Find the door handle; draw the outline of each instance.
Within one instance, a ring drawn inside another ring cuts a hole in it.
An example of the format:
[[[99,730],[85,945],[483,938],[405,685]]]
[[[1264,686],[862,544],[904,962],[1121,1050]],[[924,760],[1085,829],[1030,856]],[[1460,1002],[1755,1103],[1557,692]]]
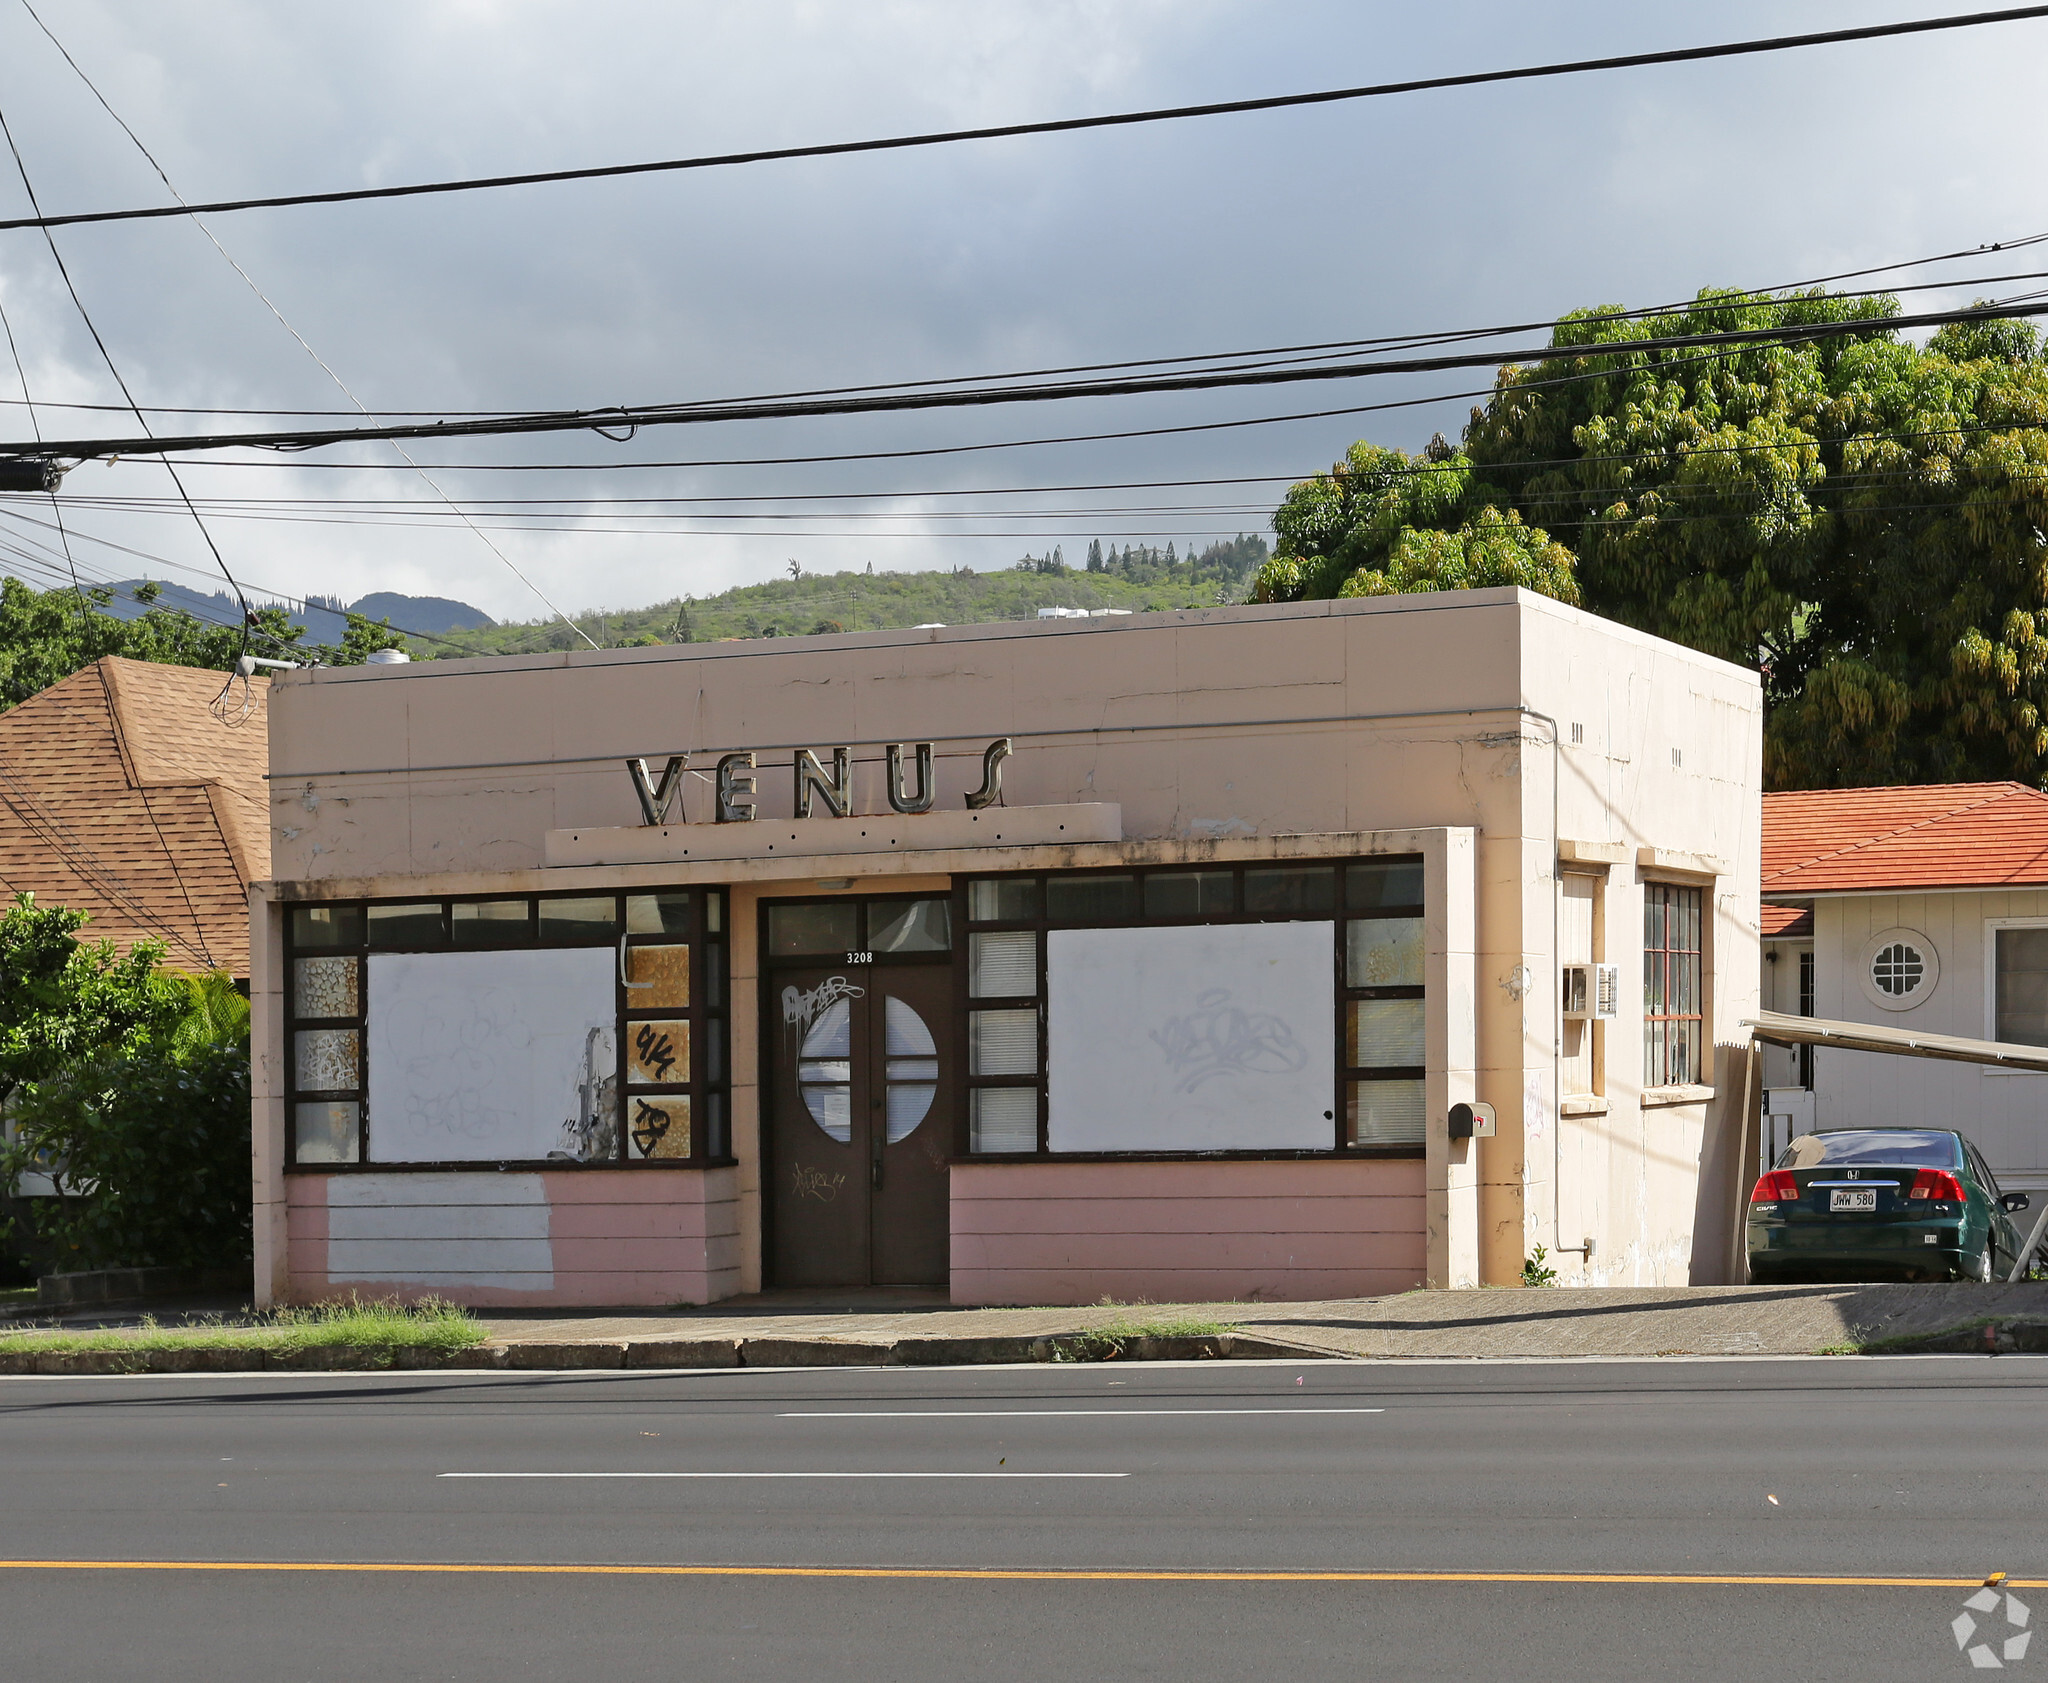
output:
[[[640,984],[632,983],[628,978],[627,963],[627,936],[621,935],[617,948],[619,981],[625,989],[643,989],[655,987],[655,982]]]

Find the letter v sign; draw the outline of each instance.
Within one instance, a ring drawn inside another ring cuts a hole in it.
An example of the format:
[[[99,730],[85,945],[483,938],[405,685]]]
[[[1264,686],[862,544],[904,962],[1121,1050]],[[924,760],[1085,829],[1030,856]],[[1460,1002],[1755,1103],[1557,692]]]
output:
[[[627,761],[646,826],[658,826],[667,822],[670,808],[681,804],[683,778],[688,765],[688,754],[670,756],[658,784],[651,782],[645,758],[634,758]]]

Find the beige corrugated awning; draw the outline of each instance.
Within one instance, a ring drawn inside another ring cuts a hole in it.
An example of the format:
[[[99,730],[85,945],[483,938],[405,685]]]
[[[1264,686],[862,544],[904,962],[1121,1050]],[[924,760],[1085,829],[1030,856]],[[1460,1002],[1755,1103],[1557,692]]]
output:
[[[1781,1046],[1811,1045],[2048,1072],[2048,1046],[2033,1046],[1971,1039],[1879,1025],[1766,1012],[1742,1021],[1757,1040]]]

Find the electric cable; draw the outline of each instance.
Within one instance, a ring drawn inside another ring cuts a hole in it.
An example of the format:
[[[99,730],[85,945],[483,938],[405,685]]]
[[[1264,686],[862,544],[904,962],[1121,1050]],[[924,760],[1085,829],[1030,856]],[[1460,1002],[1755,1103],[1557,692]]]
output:
[[[195,212],[190,219],[217,252],[239,276],[281,326],[364,417],[376,418],[329,364],[312,347]],[[113,121],[122,129],[176,200],[185,201],[165,170],[132,128],[111,105],[37,13],[29,0],[21,0],[24,9]],[[392,447],[487,547],[525,586],[566,624],[575,629],[573,622],[446,494],[439,484],[414,462],[400,441],[392,440]],[[579,630],[591,647],[598,646]]]
[[[1034,379],[1066,374],[1205,363],[1230,363],[1368,348],[1445,343],[1557,328],[1559,319],[1544,319],[1485,328],[1447,329],[1238,351],[1222,351],[912,381],[762,394],[753,399],[836,395],[1005,380]],[[1631,309],[1603,310],[1597,318],[1602,323],[1743,308],[1758,302],[1778,301],[1849,278],[2023,248],[2048,239],[2046,233],[1980,247],[1766,287],[1732,290],[1705,301],[1698,297]],[[1887,298],[1906,293],[1951,291],[2021,279],[2048,278],[2048,271],[2029,271],[1829,294],[1830,299]],[[143,406],[153,414],[334,418],[364,412],[360,403],[355,410]],[[385,418],[509,418],[530,410],[377,410]],[[129,412],[128,406],[44,400],[41,407],[84,412]],[[0,405],[18,405],[22,400],[0,399]],[[277,308],[257,290],[274,314]]]
[[[2048,18],[2048,4],[1834,30],[1267,97],[1177,106],[1094,116],[604,166],[423,182],[394,186],[223,200],[199,204],[83,212],[0,221],[0,231],[154,219],[186,215],[384,200],[889,151],[1315,106],[1410,94],[1618,70],[1671,65],[1924,34]]]
[[[0,304],[0,330],[4,333],[23,393],[23,400],[33,429],[40,440],[41,428],[22,358],[4,304]],[[78,583],[75,563],[71,555],[69,537],[64,527],[62,509],[54,489],[46,489],[67,563],[71,564],[72,584],[80,612],[82,625],[89,623],[89,607]]]
[[[506,420],[472,420],[420,425],[160,437],[67,439],[36,444],[0,443],[0,453],[82,459],[137,453],[186,453],[219,448],[260,448],[295,451],[402,438],[522,435],[566,431],[907,412],[1341,380],[1553,361],[1621,361],[1707,347],[1796,346],[1836,338],[1896,333],[1907,329],[2048,315],[2048,302],[2033,300],[2024,303],[1924,312],[1885,317],[1784,324],[1762,328],[1561,346],[1518,347],[1433,357],[1372,360],[1323,366],[1139,377],[1124,380],[906,393],[872,397],[743,404],[717,401],[632,408],[539,412]]]
[[[83,530],[73,529],[79,539],[168,570],[186,573],[197,578],[210,579],[213,575],[206,570],[148,551],[137,549]],[[249,586],[267,599],[265,605],[280,606],[303,615],[309,614],[316,606],[305,599],[250,581]],[[391,629],[422,642],[459,646],[440,634],[426,632],[393,623]],[[21,510],[0,501],[0,516],[49,529],[54,528]],[[252,626],[249,634],[280,649],[305,654],[307,650]],[[230,625],[231,621],[215,620],[188,607],[180,607],[164,610],[186,612],[206,623]]]

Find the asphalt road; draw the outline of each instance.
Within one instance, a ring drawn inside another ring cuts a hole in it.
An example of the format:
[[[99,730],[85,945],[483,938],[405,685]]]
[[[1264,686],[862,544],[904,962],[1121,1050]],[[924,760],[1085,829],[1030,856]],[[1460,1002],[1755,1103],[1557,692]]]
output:
[[[0,1379],[0,1679],[300,1680],[945,1680],[1496,1678],[1930,1678],[1973,1673],[1950,1628],[1974,1582],[1999,1569],[2022,1581],[2017,1599],[1972,1614],[1997,1650],[2047,1609],[2048,1515],[2048,1357],[1856,1360],[1184,1365],[771,1372]],[[2048,1676],[2048,1638],[2001,1669]],[[1584,1575],[1791,1581],[1573,1581]]]

